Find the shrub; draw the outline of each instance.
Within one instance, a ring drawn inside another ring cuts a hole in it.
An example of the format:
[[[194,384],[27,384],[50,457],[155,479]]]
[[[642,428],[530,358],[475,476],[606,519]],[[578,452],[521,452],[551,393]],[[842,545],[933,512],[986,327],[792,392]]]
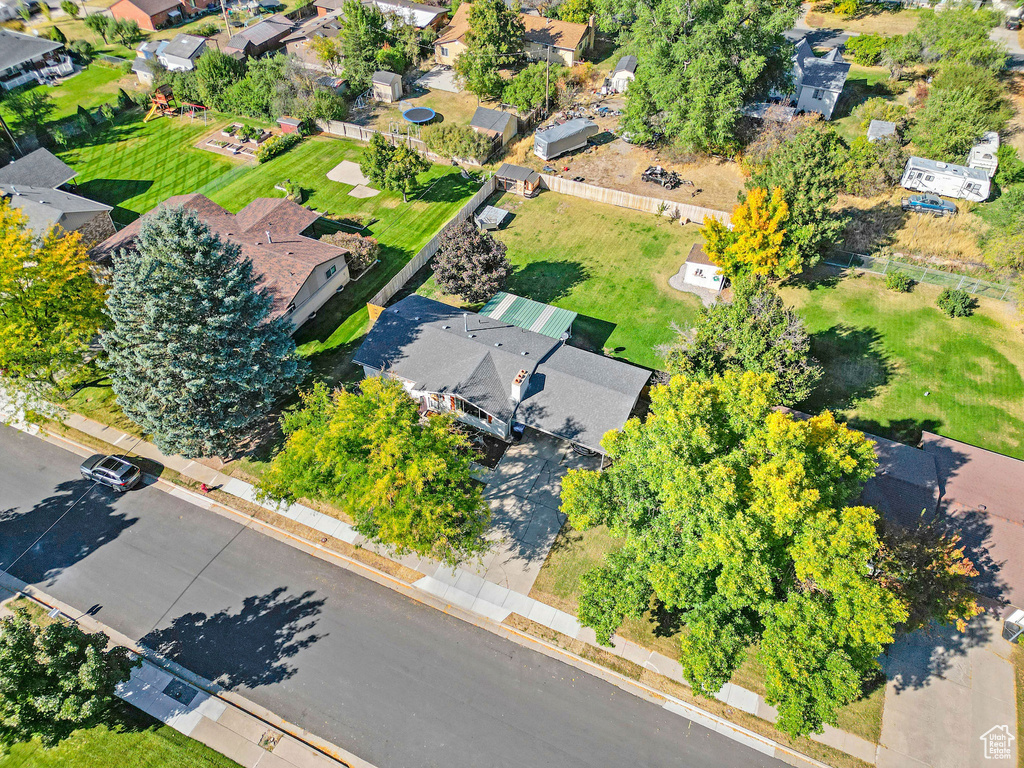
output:
[[[965,290],[946,288],[940,294],[937,300],[937,304],[942,311],[949,317],[966,317],[972,315],[976,302]]]
[[[123,88],[119,88],[117,95],[117,107],[122,110],[129,108],[133,104],[133,100]]]
[[[849,53],[857,64],[864,66],[873,66],[879,64],[889,42],[889,38],[875,34],[864,34],[850,39],[845,46],[845,52]]]
[[[1002,144],[997,151],[998,164],[995,179],[996,183],[1005,188],[1009,185],[1024,182],[1024,163],[1018,156],[1016,148],[1009,144]]]
[[[481,160],[485,159],[491,153],[492,141],[488,136],[478,133],[468,126],[463,126],[447,123],[427,126],[422,133],[423,140],[431,151],[446,157],[469,158]]]
[[[300,142],[302,138],[298,133],[275,136],[273,136],[265,141],[256,152],[256,155],[258,163],[263,163],[286,152]]]
[[[875,97],[867,100],[855,108],[853,113],[860,122],[861,127],[867,128],[872,120],[879,120],[896,123],[901,127],[906,122],[908,111],[907,106],[879,97]]]
[[[897,270],[886,274],[885,281],[886,288],[892,291],[902,293],[909,293],[912,289],[914,281],[907,273]]]
[[[843,168],[843,189],[850,194],[863,197],[868,197],[884,193],[899,183],[907,160],[907,155],[898,137],[887,137],[870,143],[865,136],[858,136],[850,145]]]
[[[113,120],[116,110],[115,106],[110,103],[105,103],[100,106],[100,112],[104,119],[109,122]]]
[[[220,30],[217,24],[210,22],[199,26],[196,30],[196,34],[203,37],[214,37]]]
[[[79,39],[69,42],[68,49],[74,58],[80,63],[86,64],[91,61],[94,53],[94,48],[88,41]]]
[[[355,233],[337,232],[322,236],[320,240],[349,250],[346,260],[351,272],[358,274],[370,267],[378,258],[380,250],[379,242],[375,239],[370,237],[365,237]]]

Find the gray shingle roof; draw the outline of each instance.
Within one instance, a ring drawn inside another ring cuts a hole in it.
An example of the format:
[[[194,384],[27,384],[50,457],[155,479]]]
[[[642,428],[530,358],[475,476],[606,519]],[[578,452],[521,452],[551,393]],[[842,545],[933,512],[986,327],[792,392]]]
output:
[[[230,38],[226,45],[231,48],[244,50],[247,43],[257,47],[285,35],[294,29],[294,25],[291,21],[280,15],[274,15],[237,33]]]
[[[536,183],[539,179],[539,174],[531,169],[525,167],[507,163],[503,163],[498,170],[496,175],[500,178]]]
[[[53,189],[69,181],[77,175],[75,171],[45,148],[40,148],[0,169],[0,184],[11,184],[38,187],[45,187]]]
[[[897,126],[895,122],[885,121],[873,119],[870,123],[867,132],[867,136],[868,140],[878,140],[888,136],[896,135],[897,131]]]
[[[628,55],[620,58],[611,74],[614,76],[614,74],[621,71],[624,72],[635,73],[637,65],[637,57],[633,55]]]
[[[401,82],[401,75],[387,71],[377,71],[372,74],[371,81],[373,83],[391,86],[394,82]]]
[[[0,184],[0,197],[8,199],[12,208],[17,208],[25,214],[29,227],[37,234],[44,235],[67,214],[110,211],[111,206],[96,202],[83,197],[52,188],[5,184]]]
[[[832,91],[841,91],[847,78],[850,68],[850,64],[833,62],[817,58],[806,58],[803,62],[803,77],[800,84],[805,87],[821,88]]]
[[[193,35],[182,34],[178,34],[163,51],[163,56],[172,56],[184,59],[191,59],[196,53],[205,43],[205,38]]]
[[[509,123],[516,120],[515,115],[510,113],[478,106],[470,122],[471,127],[478,128],[503,134]]]
[[[382,312],[354,357],[356,363],[412,381],[418,390],[457,395],[504,422],[514,418],[531,426],[581,443],[596,450],[605,431],[622,427],[650,375],[646,370],[562,344],[557,340],[474,313],[465,313],[448,305],[413,294]],[[519,406],[511,399],[511,383],[520,369],[532,372],[526,395]]]
[[[23,34],[4,28],[0,28],[0,71],[15,67],[30,61],[62,47],[61,43],[29,35]]]

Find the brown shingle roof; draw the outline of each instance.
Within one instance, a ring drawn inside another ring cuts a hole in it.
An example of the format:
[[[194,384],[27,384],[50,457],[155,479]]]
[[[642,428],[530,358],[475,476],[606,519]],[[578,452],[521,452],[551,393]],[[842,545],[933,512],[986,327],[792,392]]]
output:
[[[701,243],[694,243],[686,259],[686,263],[703,264],[701,265],[717,266],[707,255],[703,250]]]
[[[222,241],[234,243],[240,247],[242,255],[252,261],[256,272],[263,276],[262,286],[270,290],[274,299],[272,316],[282,315],[310,274],[317,266],[346,253],[348,251],[301,234],[319,218],[318,214],[284,198],[258,198],[234,215],[202,195],[196,193],[171,197],[161,204],[165,207],[183,207],[194,211]],[[115,249],[131,247],[148,213],[93,249],[93,256],[99,259],[109,258]]]
[[[180,0],[120,0],[114,5],[118,5],[121,2],[134,6],[148,16],[152,17],[163,12],[172,10],[181,5]]]

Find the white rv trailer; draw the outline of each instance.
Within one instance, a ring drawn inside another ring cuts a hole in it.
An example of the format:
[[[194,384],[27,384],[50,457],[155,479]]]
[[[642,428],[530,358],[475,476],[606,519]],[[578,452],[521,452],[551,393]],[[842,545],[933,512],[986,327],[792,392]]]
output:
[[[982,138],[970,151],[968,158],[968,167],[986,171],[990,179],[995,174],[998,164],[997,152],[1001,143],[998,132],[991,131],[984,134]]]
[[[907,161],[900,185],[907,189],[978,202],[984,202],[990,194],[991,183],[986,171],[918,157],[912,157]]]

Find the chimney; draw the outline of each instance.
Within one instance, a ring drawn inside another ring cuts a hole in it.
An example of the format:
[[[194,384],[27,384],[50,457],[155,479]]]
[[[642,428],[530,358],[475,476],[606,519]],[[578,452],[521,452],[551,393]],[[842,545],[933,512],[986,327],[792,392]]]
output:
[[[524,369],[520,369],[511,385],[511,399],[517,403],[521,402],[526,391],[528,384],[530,374]]]
[[[266,231],[265,231],[267,242],[272,244],[273,243],[271,234],[269,230],[268,230]]]

